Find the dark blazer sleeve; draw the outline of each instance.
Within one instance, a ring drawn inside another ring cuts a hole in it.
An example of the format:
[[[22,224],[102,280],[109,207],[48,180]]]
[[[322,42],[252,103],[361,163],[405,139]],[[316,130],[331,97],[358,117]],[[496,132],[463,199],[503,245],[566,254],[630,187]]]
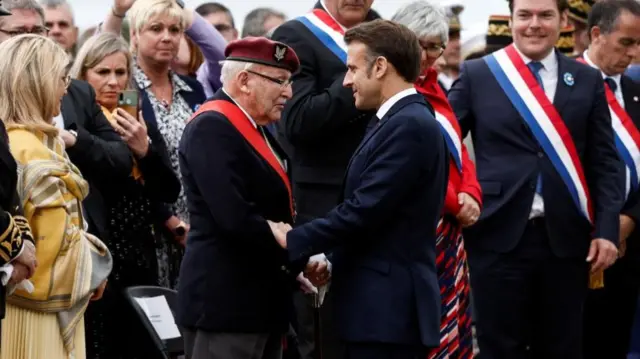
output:
[[[232,238],[238,241],[246,241],[249,246],[278,246],[266,220],[260,213],[256,204],[247,199],[248,192],[242,173],[242,169],[246,160],[245,155],[244,140],[231,123],[220,115],[212,113],[206,113],[198,116],[187,125],[182,141],[184,151],[181,154],[193,180],[196,184],[202,198],[216,223],[216,227],[224,234],[220,238]]]
[[[448,99],[460,124],[462,134],[462,138],[466,138],[470,130],[474,127],[475,121],[475,116],[473,112],[471,97],[470,80],[468,75],[469,71],[468,65],[465,61],[461,67],[461,72],[459,78],[454,83],[448,93]]]
[[[384,222],[386,211],[399,205],[407,196],[412,187],[406,184],[414,181],[423,174],[425,161],[434,172],[446,170],[444,140],[436,122],[430,123],[431,129],[426,135],[418,122],[424,120],[409,115],[397,114],[387,126],[393,126],[376,136],[383,139],[368,156],[370,161],[360,174],[360,184],[351,197],[346,199],[323,218],[317,218],[303,225],[293,228],[287,235],[287,246],[290,261],[297,261],[315,254],[327,252],[347,241],[363,240],[361,233],[367,228],[374,228]]]
[[[176,201],[180,193],[181,185],[179,180],[171,165],[165,142],[159,132],[155,127],[149,127],[148,132],[151,142],[147,155],[143,158],[138,160],[138,165],[143,175],[145,192],[154,200],[170,204]],[[167,220],[170,216],[162,219]],[[160,217],[166,217],[165,214]]]
[[[77,132],[77,143],[66,150],[73,163],[77,165],[83,172],[95,178],[121,178],[129,175],[133,166],[132,156],[127,146],[113,129],[104,115],[100,106],[97,102],[95,92],[89,84],[81,81],[73,81],[68,90],[67,96],[71,96],[73,105],[71,111],[75,111],[78,117],[82,115],[81,124],[71,128]]]
[[[342,85],[346,71],[335,76],[328,87],[322,88],[317,79],[321,74],[320,68],[322,59],[317,59],[313,47],[309,44],[309,40],[302,37],[299,31],[306,31],[300,23],[293,20],[278,27],[273,35],[273,39],[284,43],[292,47],[299,57],[301,65],[298,73],[293,76],[293,96],[284,110],[280,124],[284,130],[284,134],[292,145],[300,144],[309,141],[315,142],[329,140],[337,131],[352,124],[359,114],[355,106],[352,90]]]
[[[594,100],[591,105],[591,109],[588,121],[586,153],[584,165],[591,197],[594,205],[595,223],[593,238],[604,238],[617,244],[619,240],[619,215],[624,204],[625,179],[624,164],[618,154],[615,144],[611,120],[604,90],[604,84],[598,71],[589,68],[591,75],[596,77],[594,90]]]

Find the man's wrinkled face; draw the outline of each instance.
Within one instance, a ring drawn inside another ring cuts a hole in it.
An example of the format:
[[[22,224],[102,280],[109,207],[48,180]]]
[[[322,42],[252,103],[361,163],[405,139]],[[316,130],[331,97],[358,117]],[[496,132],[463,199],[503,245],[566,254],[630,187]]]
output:
[[[48,36],[62,46],[65,50],[70,51],[74,46],[78,37],[78,29],[74,24],[73,16],[68,6],[61,6],[54,8],[45,8],[45,25],[49,30]]]

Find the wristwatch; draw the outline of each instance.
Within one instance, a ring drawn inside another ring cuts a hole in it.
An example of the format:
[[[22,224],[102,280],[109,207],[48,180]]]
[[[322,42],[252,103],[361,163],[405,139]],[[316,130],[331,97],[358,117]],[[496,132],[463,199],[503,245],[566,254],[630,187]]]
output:
[[[77,131],[73,130],[68,130],[68,132],[72,135],[77,138],[78,134]]]
[[[180,0],[175,0],[177,5],[181,7],[183,10],[185,6],[184,1]]]

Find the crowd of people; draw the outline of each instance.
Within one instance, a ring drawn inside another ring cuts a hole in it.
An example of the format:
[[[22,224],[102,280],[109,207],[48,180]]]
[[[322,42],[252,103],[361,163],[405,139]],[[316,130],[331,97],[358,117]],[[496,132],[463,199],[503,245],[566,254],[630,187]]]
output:
[[[320,0],[292,20],[279,10],[265,7],[250,11],[239,30],[229,9],[220,3],[206,2],[192,10],[179,0],[115,0],[101,22],[79,34],[71,5],[64,0],[5,0],[0,3],[0,207],[0,359],[149,359],[153,342],[124,292],[132,286],[158,286],[176,290],[175,320],[180,328],[186,359],[309,359],[313,358],[398,359],[626,359],[632,345],[640,281],[640,75],[640,3],[636,0],[508,0],[510,14],[494,14],[481,31],[461,38],[463,2],[418,0],[400,6],[394,15],[374,12],[372,0]]]

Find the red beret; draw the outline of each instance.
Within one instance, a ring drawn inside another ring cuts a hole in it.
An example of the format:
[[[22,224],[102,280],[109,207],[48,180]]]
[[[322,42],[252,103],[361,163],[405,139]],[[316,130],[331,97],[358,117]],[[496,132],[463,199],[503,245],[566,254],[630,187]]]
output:
[[[233,41],[228,44],[225,50],[225,54],[226,60],[242,61],[261,64],[285,69],[295,73],[298,69],[300,65],[298,57],[293,49],[285,44],[268,39],[264,37],[246,37],[242,39]]]

